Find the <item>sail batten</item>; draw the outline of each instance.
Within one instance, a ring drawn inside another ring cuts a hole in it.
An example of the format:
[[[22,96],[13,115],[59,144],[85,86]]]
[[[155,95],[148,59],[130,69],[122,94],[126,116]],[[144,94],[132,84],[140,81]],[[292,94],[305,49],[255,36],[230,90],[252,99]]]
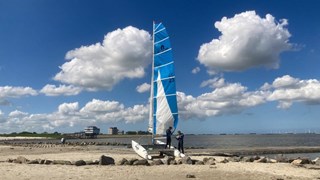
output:
[[[165,134],[166,129],[171,126],[176,129],[178,122],[178,109],[177,105],[175,77],[173,57],[172,52],[172,48],[170,43],[170,39],[166,29],[162,23],[153,25],[153,55],[152,72],[150,104],[150,112],[149,127],[151,126],[153,135],[160,135]]]

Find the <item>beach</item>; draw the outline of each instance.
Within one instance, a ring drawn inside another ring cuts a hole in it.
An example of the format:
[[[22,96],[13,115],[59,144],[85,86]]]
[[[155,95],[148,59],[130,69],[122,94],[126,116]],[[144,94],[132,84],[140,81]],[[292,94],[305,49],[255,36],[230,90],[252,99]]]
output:
[[[17,179],[89,179],[135,179],[139,180],[146,179],[186,179],[190,178],[195,179],[241,179],[245,180],[256,179],[320,179],[320,169],[311,169],[286,163],[235,162],[230,161],[222,162],[227,158],[222,156],[198,156],[190,155],[191,159],[201,161],[205,158],[215,158],[215,163],[211,165],[193,165],[189,164],[169,165],[136,166],[122,165],[117,165],[117,162],[124,158],[129,159],[142,159],[134,153],[132,149],[122,146],[91,146],[93,145],[83,146],[50,145],[32,146],[28,145],[22,146],[0,145],[0,171],[2,180]],[[81,160],[88,161],[93,161],[98,160],[103,155],[111,157],[115,160],[116,165],[85,165],[83,166],[51,164],[48,165],[40,164],[12,163],[6,161],[12,159],[22,156],[30,160],[39,159],[73,161]],[[187,150],[186,154],[193,154],[193,150]],[[201,151],[205,154],[205,149],[197,150],[197,152]]]

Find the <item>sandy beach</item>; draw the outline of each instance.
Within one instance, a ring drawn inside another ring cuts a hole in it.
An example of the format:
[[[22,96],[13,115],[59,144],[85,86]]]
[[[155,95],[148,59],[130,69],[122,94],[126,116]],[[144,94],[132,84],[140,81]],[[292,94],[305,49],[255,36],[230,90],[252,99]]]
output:
[[[83,166],[65,165],[59,165],[21,164],[5,162],[10,158],[14,159],[20,156],[30,159],[38,159],[61,160],[75,161],[79,160],[90,161],[99,160],[101,155],[110,156],[117,162],[123,158],[130,159],[134,158],[141,159],[134,153],[132,149],[124,147],[104,146],[69,146],[57,145],[50,147],[34,147],[8,146],[2,145],[0,148],[0,172],[2,180],[17,179],[83,179],[134,179],[139,180],[146,179],[187,179],[188,174],[194,176],[194,179],[241,179],[246,180],[255,179],[272,179],[276,180],[285,179],[320,179],[320,170],[316,169],[309,169],[302,167],[295,166],[289,163],[266,163],[230,162],[224,163],[220,162],[226,157],[215,156],[216,161],[216,165],[186,165],[188,164],[172,165],[142,166],[132,166],[110,165],[106,166],[98,165],[87,165]],[[202,160],[205,156],[191,156],[191,159]]]

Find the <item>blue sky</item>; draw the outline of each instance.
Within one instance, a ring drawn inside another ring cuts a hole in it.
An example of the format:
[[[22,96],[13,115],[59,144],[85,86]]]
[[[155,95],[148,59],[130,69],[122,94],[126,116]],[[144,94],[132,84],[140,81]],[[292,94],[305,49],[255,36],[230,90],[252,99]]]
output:
[[[88,125],[97,125],[106,133],[109,126],[116,126],[124,130],[147,130],[148,102],[151,71],[151,49],[152,21],[163,22],[169,32],[175,61],[180,118],[178,128],[187,133],[236,133],[305,132],[310,130],[320,132],[319,112],[320,98],[320,60],[320,33],[319,14],[320,2],[316,1],[222,1],[191,0],[186,2],[180,1],[120,1],[89,1],[85,0],[53,1],[30,0],[26,1],[10,0],[0,0],[0,133],[27,131],[68,132],[80,131]]]

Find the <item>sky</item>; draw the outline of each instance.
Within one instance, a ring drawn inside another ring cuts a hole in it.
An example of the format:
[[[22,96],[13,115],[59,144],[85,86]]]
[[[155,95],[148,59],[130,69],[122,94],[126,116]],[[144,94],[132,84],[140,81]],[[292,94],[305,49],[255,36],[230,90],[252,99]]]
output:
[[[0,133],[6,133],[27,131],[34,132],[73,132],[82,131],[86,126],[93,125],[100,127],[102,133],[106,133],[108,128],[115,126],[124,131],[137,130],[147,130],[148,122],[152,53],[152,22],[161,22],[165,25],[170,36],[175,64],[179,114],[178,129],[186,133],[200,134],[235,133],[249,133],[320,132],[320,26],[319,15],[320,2],[315,0],[283,0],[259,1],[243,0],[237,1],[227,0],[223,1],[193,0],[186,1],[172,0],[153,1],[147,0],[98,0],[94,1],[84,0],[24,0],[0,0]]]

